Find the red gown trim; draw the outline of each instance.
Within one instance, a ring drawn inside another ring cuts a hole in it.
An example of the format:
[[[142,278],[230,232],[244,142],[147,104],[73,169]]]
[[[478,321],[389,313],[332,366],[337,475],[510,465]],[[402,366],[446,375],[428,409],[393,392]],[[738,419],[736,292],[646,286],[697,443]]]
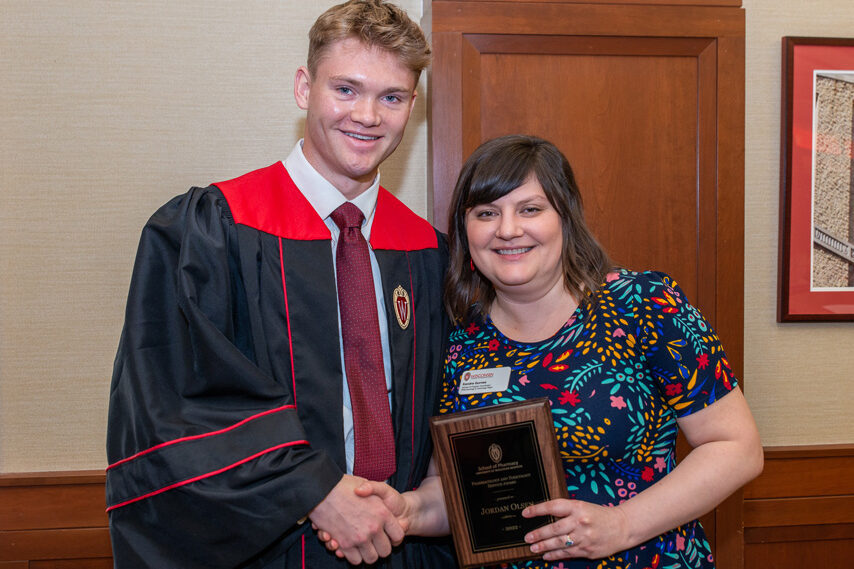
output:
[[[274,235],[288,239],[303,240],[326,240],[331,239],[330,231],[316,213],[308,201],[297,188],[281,162],[249,173],[231,180],[214,184],[224,193],[235,222]]]
[[[291,319],[290,315],[287,289],[283,256],[283,248],[282,239],[278,238],[279,252],[279,256],[285,313],[287,326],[288,345],[289,349],[290,362],[292,381],[292,395],[294,402],[294,408],[296,408],[297,401],[297,397],[295,379],[295,372],[293,352],[293,338],[291,328]]]
[[[178,443],[200,439],[225,433],[241,426],[251,421],[270,414],[290,409],[296,409],[295,405],[286,405],[280,407],[261,412],[251,416],[225,428],[201,434],[179,438],[164,442],[141,451],[131,456],[127,457],[109,465],[105,470],[108,471],[125,463],[129,462],[149,453]]]
[[[308,441],[304,440],[298,440],[277,445],[261,451],[222,468],[172,484],[151,492],[108,507],[106,508],[106,512],[152,497],[170,490],[220,474],[257,458],[266,454],[282,448],[299,445],[309,445]]]
[[[413,330],[412,353],[412,363],[413,367],[412,382],[411,411],[411,460],[410,464],[415,466],[415,414],[416,388],[417,380],[416,373],[417,335],[417,325],[415,305],[415,294],[412,276],[411,262],[408,254],[406,255],[409,275],[410,289],[412,291],[411,322]],[[414,470],[411,465],[408,486],[412,487]]]
[[[329,240],[331,236],[328,228],[296,186],[282,163],[278,162],[270,166],[249,173],[234,179],[214,184],[221,190],[227,201],[235,222],[282,238],[296,240]],[[401,201],[381,187],[378,195],[376,211],[372,227],[370,243],[373,249],[408,251],[434,248],[438,246],[436,232],[428,222],[415,214]]]
[[[427,221],[413,213],[406,205],[388,191],[381,187],[378,196],[376,210],[371,231],[370,245],[375,250],[387,250],[410,251],[426,249],[434,249],[438,247],[438,240],[436,231]]]

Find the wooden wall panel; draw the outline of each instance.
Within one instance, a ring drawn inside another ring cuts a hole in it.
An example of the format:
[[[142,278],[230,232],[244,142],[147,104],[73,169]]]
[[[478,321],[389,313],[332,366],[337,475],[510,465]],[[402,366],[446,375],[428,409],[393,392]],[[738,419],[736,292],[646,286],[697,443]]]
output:
[[[83,471],[79,472],[11,474],[0,475],[0,569],[99,569],[112,567],[111,550],[104,496],[105,475],[99,471]]]
[[[851,483],[854,478],[854,445],[823,445],[817,446],[774,447],[766,449],[766,460],[764,472],[759,478],[745,488],[745,500],[751,500],[813,496],[831,496],[850,495],[852,491]]]
[[[744,538],[744,569],[789,569],[846,567],[854,556],[854,495],[851,490],[851,482],[854,478],[854,445],[829,445],[810,447],[774,447],[765,449],[766,465],[763,474],[744,489],[744,532],[731,532],[719,538],[738,541]],[[0,569],[110,569],[112,562],[104,500],[104,473],[91,471],[59,473],[32,473],[0,476]]]
[[[854,548],[854,539],[833,541],[796,541],[785,543],[777,542],[747,545],[745,549],[745,568],[754,569],[793,569],[814,568],[843,569],[850,566],[851,553]]]
[[[113,569],[113,562],[111,558],[86,558],[88,559],[66,560],[58,560],[36,561],[30,563],[28,569]]]
[[[433,39],[437,55],[466,70],[464,76],[451,77],[434,64],[434,108],[458,107],[460,119],[445,127],[445,119],[434,120],[434,198],[436,220],[445,220],[449,194],[454,185],[455,171],[446,164],[464,159],[482,140],[513,132],[533,133],[556,142],[573,164],[585,201],[587,219],[595,233],[618,263],[631,268],[655,268],[675,275],[688,296],[714,321],[716,312],[717,196],[718,169],[715,84],[717,67],[716,40],[707,38],[602,38],[582,36],[537,37],[532,35],[466,34],[457,37],[447,34]],[[527,89],[507,88],[508,76],[516,85],[536,85],[536,97]],[[444,54],[446,44],[453,55]],[[440,82],[450,89],[438,89]]]
[[[705,311],[713,313],[714,297],[699,299],[698,282],[714,281],[713,276],[698,273],[715,264],[699,264],[697,240],[685,241],[684,237],[699,234],[698,220],[715,217],[713,196],[710,210],[701,210],[698,195],[714,194],[714,185],[699,185],[697,177],[698,102],[698,57],[681,57],[666,53],[641,57],[634,56],[634,43],[643,44],[642,38],[632,42],[622,41],[624,53],[612,55],[484,53],[481,58],[481,122],[477,130],[484,139],[515,132],[535,133],[558,144],[573,164],[585,201],[586,218],[595,234],[619,265],[634,268],[655,268],[675,275],[690,299],[701,303]],[[530,91],[501,88],[507,77],[526,85],[538,85],[539,100],[531,104]],[[668,101],[667,113],[650,113],[664,100]],[[536,50],[537,42],[531,42],[528,49]],[[714,157],[714,153],[705,152],[700,155]],[[574,41],[567,41],[567,51]]]
[[[763,569],[767,567],[778,569],[799,569],[803,567],[846,567],[854,556],[854,494],[851,489],[851,482],[854,478],[854,444],[798,447],[774,447],[765,449],[765,468],[763,474],[744,489],[744,511],[745,569]]]
[[[458,31],[468,33],[499,33],[553,35],[623,36],[630,37],[719,37],[744,35],[744,12],[736,7],[731,8],[666,5],[651,5],[645,2],[641,5],[621,5],[613,2],[605,3],[539,2],[485,1],[433,0],[432,5],[432,32],[439,33]]]
[[[635,4],[658,5],[699,6],[741,6],[743,0],[560,0],[565,3],[594,4]],[[541,3],[545,0],[460,0],[471,2],[507,2],[530,3]]]

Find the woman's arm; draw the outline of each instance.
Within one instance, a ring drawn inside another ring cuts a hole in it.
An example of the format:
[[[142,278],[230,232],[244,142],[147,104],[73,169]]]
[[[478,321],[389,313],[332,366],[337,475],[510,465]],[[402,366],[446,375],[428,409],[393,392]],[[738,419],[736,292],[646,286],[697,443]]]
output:
[[[555,500],[532,506],[522,512],[525,517],[551,515],[562,519],[529,533],[526,537],[534,552],[543,553],[546,560],[574,557],[601,558],[637,545],[698,517],[712,509],[732,493],[762,472],[763,452],[754,420],[741,391],[737,388],[709,406],[677,421],[693,449],[667,476],[633,498],[615,507],[606,507],[574,500]],[[575,543],[567,548],[567,538]]]
[[[397,518],[407,535],[430,536],[440,536],[449,534],[450,530],[446,510],[443,491],[440,478],[433,457],[429,465],[427,474],[419,487],[415,490],[399,493],[388,485],[380,482],[366,481],[356,489],[356,494],[362,497],[373,495],[380,497],[388,508]]]

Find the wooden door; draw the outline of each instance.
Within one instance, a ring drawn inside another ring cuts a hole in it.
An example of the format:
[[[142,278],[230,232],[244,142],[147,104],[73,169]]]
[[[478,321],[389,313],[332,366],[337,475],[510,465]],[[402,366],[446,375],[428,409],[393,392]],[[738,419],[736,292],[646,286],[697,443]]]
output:
[[[607,3],[603,2],[432,1],[432,43],[435,56],[430,80],[432,181],[434,223],[447,227],[447,208],[456,177],[465,158],[485,139],[508,133],[529,133],[554,141],[571,162],[584,197],[586,216],[594,232],[618,264],[634,269],[655,269],[669,272],[718,330],[737,375],[741,378],[743,347],[744,12],[735,1],[720,0],[717,6],[687,6],[688,2]],[[742,567],[742,498],[740,492],[703,520],[721,569]]]

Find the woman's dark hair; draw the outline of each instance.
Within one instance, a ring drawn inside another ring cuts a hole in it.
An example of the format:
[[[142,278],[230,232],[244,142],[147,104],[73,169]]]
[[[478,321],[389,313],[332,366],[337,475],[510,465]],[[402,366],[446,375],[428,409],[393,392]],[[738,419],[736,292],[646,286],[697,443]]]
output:
[[[563,240],[561,256],[566,289],[583,304],[589,300],[589,295],[597,292],[606,275],[613,267],[610,258],[592,234],[585,223],[581,196],[568,160],[552,143],[537,137],[524,135],[507,135],[487,141],[475,150],[465,163],[458,178],[451,201],[449,220],[450,265],[445,282],[445,307],[452,320],[460,323],[474,311],[484,317],[496,295],[491,283],[476,270],[472,270],[465,223],[466,215],[470,208],[497,200],[525,183],[531,175],[535,176],[561,219]]]

